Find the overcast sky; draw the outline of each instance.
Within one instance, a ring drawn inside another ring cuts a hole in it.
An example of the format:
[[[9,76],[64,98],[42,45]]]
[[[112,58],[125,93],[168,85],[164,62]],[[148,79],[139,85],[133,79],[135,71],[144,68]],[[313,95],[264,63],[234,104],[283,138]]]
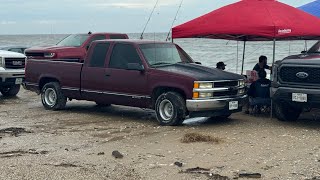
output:
[[[26,0],[1,0],[0,21],[0,34],[61,34],[85,32],[89,31],[100,32],[121,32],[128,33],[141,32],[150,14],[152,9],[155,4],[156,0]],[[181,0],[159,0],[159,3],[147,27],[146,32],[168,32],[171,26]],[[184,0],[175,24],[177,25],[209,12],[225,5],[236,2],[238,0]],[[282,2],[297,7],[313,1],[314,0],[279,0]]]

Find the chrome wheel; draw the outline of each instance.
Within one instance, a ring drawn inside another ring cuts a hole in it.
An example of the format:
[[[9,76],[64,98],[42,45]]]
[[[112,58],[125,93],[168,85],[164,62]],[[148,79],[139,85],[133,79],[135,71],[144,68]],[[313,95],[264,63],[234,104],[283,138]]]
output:
[[[53,88],[49,88],[45,90],[44,97],[45,102],[48,106],[52,107],[56,104],[57,100],[57,96],[56,92]]]
[[[168,99],[164,100],[160,103],[159,107],[159,111],[161,118],[165,121],[170,121],[170,120],[173,116],[174,112],[173,108],[174,108],[172,103],[168,100],[166,100]]]

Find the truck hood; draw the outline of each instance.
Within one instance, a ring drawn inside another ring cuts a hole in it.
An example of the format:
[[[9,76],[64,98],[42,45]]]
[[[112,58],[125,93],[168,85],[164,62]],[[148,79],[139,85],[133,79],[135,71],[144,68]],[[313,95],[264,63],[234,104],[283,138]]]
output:
[[[27,51],[42,51],[40,52],[46,51],[51,52],[55,52],[63,50],[63,51],[65,50],[69,50],[78,49],[79,47],[63,46],[38,46],[40,47],[36,47],[28,48]]]
[[[27,57],[23,54],[9,51],[1,50],[0,51],[0,57],[4,57],[4,58],[8,57],[13,58],[25,58]]]
[[[224,71],[214,68],[207,67],[193,63],[184,63],[186,64],[181,63],[177,63],[177,64],[165,66],[160,66],[155,69],[160,70],[168,72],[175,74],[181,75],[193,78],[199,81],[208,81],[227,80],[234,80],[243,79],[244,77],[238,74],[228,72]]]
[[[309,59],[320,58],[320,53],[312,53],[308,54],[304,54],[292,55],[285,58],[283,59],[303,59],[307,60]]]
[[[281,61],[278,61],[277,64],[286,64],[301,65],[320,65],[320,55],[318,58],[306,59],[285,59]]]

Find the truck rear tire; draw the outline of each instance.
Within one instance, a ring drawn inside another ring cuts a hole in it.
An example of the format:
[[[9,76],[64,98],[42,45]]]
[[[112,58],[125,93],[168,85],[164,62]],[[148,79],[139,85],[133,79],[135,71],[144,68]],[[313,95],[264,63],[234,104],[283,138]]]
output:
[[[156,117],[160,125],[171,126],[181,125],[184,120],[185,120],[186,112],[186,107],[185,100],[179,93],[173,92],[165,92],[158,97],[155,104]]]
[[[274,104],[274,108],[275,116],[276,116],[278,120],[283,121],[296,121],[299,117],[302,111],[302,109],[300,108],[295,108],[291,106],[286,103],[275,102]]]
[[[59,110],[64,108],[66,104],[67,100],[67,99],[64,95],[61,90],[60,84],[57,82],[50,82],[46,84],[45,84],[42,89],[41,92],[41,98],[43,106],[48,110]]]
[[[20,83],[19,85],[15,85],[10,87],[2,88],[0,90],[1,94],[5,97],[11,97],[17,95],[20,90]]]

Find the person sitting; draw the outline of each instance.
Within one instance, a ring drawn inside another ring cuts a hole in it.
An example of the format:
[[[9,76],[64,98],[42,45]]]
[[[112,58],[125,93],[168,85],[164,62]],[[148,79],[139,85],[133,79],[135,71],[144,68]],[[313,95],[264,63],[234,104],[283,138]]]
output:
[[[259,63],[256,64],[253,69],[254,70],[258,72],[261,70],[265,70],[266,69],[271,70],[272,68],[272,67],[267,65],[267,57],[263,55],[262,54],[259,58]]]
[[[257,107],[258,113],[260,112],[260,108],[264,106],[268,106],[269,107],[271,105],[270,92],[271,81],[270,80],[266,78],[266,71],[264,70],[260,70],[258,73],[258,75],[259,79],[251,84],[249,89],[247,93],[249,97],[249,104],[251,108]]]
[[[225,65],[223,61],[222,63],[221,61],[217,63],[216,66],[217,69],[225,70],[226,63]]]

